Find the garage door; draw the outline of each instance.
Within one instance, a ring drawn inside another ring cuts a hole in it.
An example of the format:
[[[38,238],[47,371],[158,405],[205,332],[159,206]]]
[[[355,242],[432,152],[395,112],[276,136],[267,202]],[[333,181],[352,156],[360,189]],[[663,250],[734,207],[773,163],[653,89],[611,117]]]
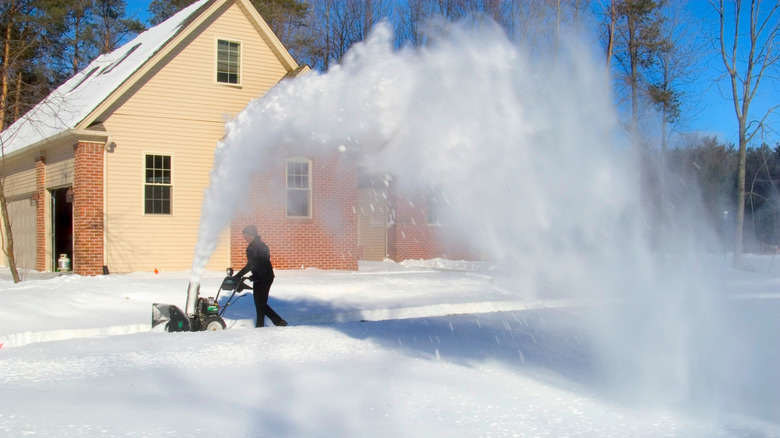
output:
[[[32,204],[29,197],[18,199],[8,202],[8,210],[14,238],[14,251],[16,259],[16,264],[18,268],[29,269],[36,269],[36,206]],[[7,260],[4,256],[4,261],[7,266]]]

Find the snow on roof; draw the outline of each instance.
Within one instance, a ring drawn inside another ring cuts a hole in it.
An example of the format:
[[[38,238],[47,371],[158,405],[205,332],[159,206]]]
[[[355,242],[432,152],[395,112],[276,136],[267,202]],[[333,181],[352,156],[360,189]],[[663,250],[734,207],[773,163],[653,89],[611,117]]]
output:
[[[182,29],[184,24],[204,5],[211,0],[199,0],[158,25],[143,32],[134,39],[113,52],[99,56],[84,69],[72,77],[0,134],[0,141],[3,147],[2,154],[8,154],[75,128],[81,122]]]

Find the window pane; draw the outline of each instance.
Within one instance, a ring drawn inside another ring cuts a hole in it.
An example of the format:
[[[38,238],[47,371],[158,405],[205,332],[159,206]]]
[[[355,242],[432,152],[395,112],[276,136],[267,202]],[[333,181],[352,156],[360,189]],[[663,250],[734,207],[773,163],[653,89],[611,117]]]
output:
[[[300,217],[309,217],[309,190],[288,190],[287,209],[287,216]]]

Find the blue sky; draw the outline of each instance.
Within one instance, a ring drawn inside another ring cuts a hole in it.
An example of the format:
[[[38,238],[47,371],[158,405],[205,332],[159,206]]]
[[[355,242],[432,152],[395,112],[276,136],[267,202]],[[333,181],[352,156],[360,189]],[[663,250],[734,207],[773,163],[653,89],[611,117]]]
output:
[[[701,62],[704,67],[698,80],[686,89],[687,97],[696,101],[687,113],[684,125],[677,129],[686,132],[699,132],[706,135],[715,135],[723,142],[736,144],[738,140],[736,118],[733,104],[730,97],[731,89],[728,80],[715,81],[723,74],[724,66],[720,56],[714,53],[703,53]],[[777,104],[780,96],[780,85],[764,81],[761,86],[761,95],[757,96],[750,108],[751,119],[760,119],[772,105]],[[708,0],[690,0],[687,7],[697,16],[702,16],[701,23],[711,22],[716,25],[717,17],[713,14]],[[127,0],[127,14],[134,14],[144,22],[148,19],[148,6],[151,0]],[[776,115],[767,122],[775,127],[776,131],[768,131],[765,139],[771,146],[780,141],[780,115]]]

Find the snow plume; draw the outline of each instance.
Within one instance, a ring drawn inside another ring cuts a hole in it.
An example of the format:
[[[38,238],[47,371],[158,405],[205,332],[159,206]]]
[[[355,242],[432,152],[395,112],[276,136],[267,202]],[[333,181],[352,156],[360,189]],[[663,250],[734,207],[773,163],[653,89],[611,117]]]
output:
[[[717,330],[710,330],[717,311],[706,297],[706,287],[689,273],[669,273],[655,263],[642,238],[643,221],[638,207],[638,173],[627,148],[615,144],[616,120],[604,68],[584,46],[573,44],[544,60],[533,56],[510,42],[496,25],[472,23],[452,26],[432,37],[424,48],[393,49],[391,26],[379,24],[365,42],[356,45],[338,66],[323,74],[313,73],[279,84],[261,99],[255,100],[227,126],[227,135],[217,148],[210,186],[206,191],[192,276],[197,283],[220,233],[229,223],[246,190],[251,173],[269,163],[276,166],[275,153],[286,145],[309,146],[313,154],[336,150],[365,157],[362,164],[366,171],[391,174],[401,186],[421,191],[436,190],[446,202],[451,225],[500,267],[496,284],[529,298],[551,296],[593,303],[590,327],[596,359],[604,362],[606,388],[627,388],[627,392],[674,401],[687,399],[697,385],[691,382],[695,369],[716,379],[722,371],[706,365]]]

